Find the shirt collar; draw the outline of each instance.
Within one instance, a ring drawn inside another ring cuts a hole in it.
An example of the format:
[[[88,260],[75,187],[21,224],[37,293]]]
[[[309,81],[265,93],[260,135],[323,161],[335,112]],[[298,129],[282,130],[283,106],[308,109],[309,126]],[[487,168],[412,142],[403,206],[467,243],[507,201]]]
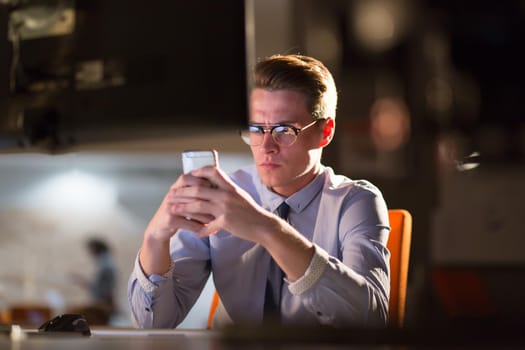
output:
[[[292,212],[299,213],[307,207],[322,189],[325,181],[325,167],[321,166],[321,171],[310,183],[297,192],[286,198],[274,192],[268,188],[259,180],[260,184],[259,191],[263,207],[271,212],[275,212],[278,207],[285,201],[289,205]]]

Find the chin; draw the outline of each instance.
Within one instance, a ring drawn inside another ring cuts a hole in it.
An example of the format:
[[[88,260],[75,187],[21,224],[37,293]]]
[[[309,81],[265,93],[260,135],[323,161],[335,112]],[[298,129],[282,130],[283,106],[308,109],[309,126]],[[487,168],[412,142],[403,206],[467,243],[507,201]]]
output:
[[[270,188],[282,186],[284,183],[280,174],[276,174],[275,171],[270,172],[264,171],[260,171],[259,174],[262,182],[265,186]]]
[[[261,177],[262,182],[266,187],[270,188],[279,187],[281,184],[281,182],[274,179],[270,179],[266,177]]]

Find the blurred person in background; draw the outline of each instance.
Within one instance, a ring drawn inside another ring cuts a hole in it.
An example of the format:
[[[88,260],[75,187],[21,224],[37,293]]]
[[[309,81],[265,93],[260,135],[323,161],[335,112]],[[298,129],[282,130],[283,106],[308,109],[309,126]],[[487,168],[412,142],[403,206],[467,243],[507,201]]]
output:
[[[97,238],[91,238],[86,243],[86,247],[90,255],[95,262],[96,266],[95,273],[93,279],[87,280],[79,276],[74,276],[77,282],[87,288],[91,297],[91,303],[88,305],[71,311],[77,313],[84,314],[91,324],[108,324],[113,314],[117,311],[115,306],[114,295],[116,287],[116,270],[111,250],[109,246],[104,240]]]

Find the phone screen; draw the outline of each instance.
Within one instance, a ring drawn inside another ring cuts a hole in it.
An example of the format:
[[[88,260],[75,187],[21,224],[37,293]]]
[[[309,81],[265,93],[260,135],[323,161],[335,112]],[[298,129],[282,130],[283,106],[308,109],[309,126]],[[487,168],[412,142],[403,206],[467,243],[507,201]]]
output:
[[[209,165],[217,165],[218,157],[218,153],[214,150],[187,150],[182,153],[182,157],[183,171],[185,174],[190,172],[198,168]]]

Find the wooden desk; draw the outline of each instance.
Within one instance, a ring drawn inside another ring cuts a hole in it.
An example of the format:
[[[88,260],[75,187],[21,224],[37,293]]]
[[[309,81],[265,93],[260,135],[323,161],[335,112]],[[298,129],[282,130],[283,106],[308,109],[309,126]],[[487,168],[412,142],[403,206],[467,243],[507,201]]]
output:
[[[196,330],[147,330],[99,328],[91,327],[92,336],[83,336],[74,334],[40,333],[33,329],[25,330],[26,335],[23,339],[13,340],[7,335],[0,335],[0,349],[5,350],[108,350],[147,350],[151,349],[160,350],[168,349],[173,350],[194,350],[221,349],[218,345],[218,334],[212,331]]]
[[[238,350],[292,349],[311,350],[328,349],[332,350],[347,349],[368,349],[372,350],[401,349],[479,349],[521,349],[525,348],[525,336],[521,329],[509,327],[499,328],[475,327],[462,329],[440,328],[427,328],[398,331],[394,330],[338,330],[326,328],[303,329],[299,328],[243,328],[239,327],[226,329],[220,332],[205,330],[146,330],[91,327],[92,335],[87,337],[79,335],[48,333],[38,333],[34,330],[25,330],[26,339],[12,340],[7,334],[0,335],[0,350],[150,350]]]

